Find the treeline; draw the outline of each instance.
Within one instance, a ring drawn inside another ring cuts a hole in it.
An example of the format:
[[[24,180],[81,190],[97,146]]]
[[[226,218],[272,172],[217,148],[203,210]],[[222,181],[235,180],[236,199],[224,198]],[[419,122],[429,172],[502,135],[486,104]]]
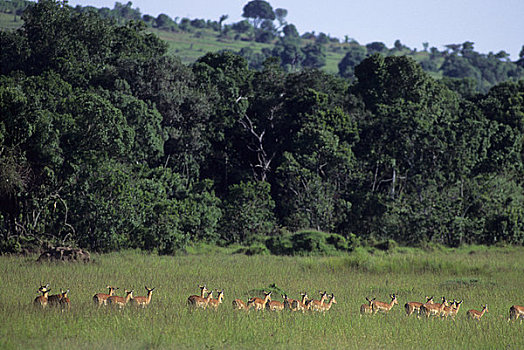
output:
[[[338,75],[354,81],[354,68],[366,58],[378,53],[385,56],[407,55],[415,58],[426,72],[443,77],[443,81],[448,87],[465,96],[469,97],[479,92],[486,94],[493,85],[510,80],[517,81],[524,78],[524,45],[517,61],[510,61],[509,54],[504,51],[496,53],[481,54],[474,50],[474,43],[469,41],[459,44],[450,44],[442,51],[423,42],[423,51],[409,48],[397,40],[390,49],[383,42],[374,42],[363,45],[346,35],[342,40],[323,33],[307,32],[300,35],[295,25],[286,20],[288,10],[280,8],[273,9],[268,1],[253,0],[246,3],[242,10],[242,16],[246,19],[236,23],[224,24],[229,15],[225,14],[216,20],[172,17],[163,13],[155,17],[141,12],[138,8],[133,8],[132,2],[123,3],[115,2],[114,8],[86,6],[77,5],[73,10],[80,13],[94,13],[117,24],[123,24],[129,21],[142,21],[152,28],[167,31],[188,33],[188,35],[202,35],[203,31],[210,31],[216,34],[217,40],[235,40],[270,44],[273,46],[258,51],[247,45],[236,53],[247,59],[250,68],[262,71],[265,60],[272,57],[279,57],[281,66],[289,73],[306,68],[322,68],[326,66],[327,52],[335,52],[344,57],[338,64]],[[9,13],[19,14],[32,2],[25,0],[0,0],[0,12]]]
[[[523,141],[524,125],[524,81],[500,83],[485,94],[459,94],[427,74],[411,57],[373,54],[354,67],[354,82],[312,68],[288,73],[276,58],[267,58],[260,70],[251,69],[244,58],[229,52],[207,54],[188,67],[166,52],[166,44],[145,30],[145,23],[132,21],[119,25],[92,12],[77,12],[60,1],[44,0],[30,5],[23,14],[23,26],[15,32],[0,32],[0,252],[12,252],[49,245],[70,244],[101,252],[133,247],[170,254],[192,242],[220,244],[262,244],[275,251],[288,252],[317,242],[345,249],[356,241],[394,240],[403,244],[422,245],[434,242],[452,246],[468,243],[524,243]],[[312,241],[308,235],[294,233],[304,228],[333,233]]]

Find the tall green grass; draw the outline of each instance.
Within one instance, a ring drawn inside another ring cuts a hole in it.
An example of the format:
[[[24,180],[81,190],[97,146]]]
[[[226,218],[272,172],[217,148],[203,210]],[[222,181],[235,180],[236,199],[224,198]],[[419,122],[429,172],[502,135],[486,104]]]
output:
[[[232,255],[219,253],[168,257],[132,252],[94,256],[94,262],[89,264],[35,263],[35,257],[0,257],[0,349],[34,348],[49,349],[69,347],[83,349],[121,349],[223,348],[234,349],[257,348],[291,349],[308,348],[330,349],[337,348],[417,348],[524,348],[524,324],[506,321],[511,304],[524,304],[524,252],[523,248],[487,249],[473,247],[459,250],[439,250],[429,253],[408,249],[398,249],[392,253],[357,251],[350,255],[337,257],[288,257]],[[235,312],[230,303],[235,298],[245,299],[270,286],[295,298],[303,291],[316,298],[321,289],[335,294],[338,303],[326,314]],[[402,306],[408,301],[422,301],[426,295],[465,300],[455,321],[435,319],[423,320],[406,316]],[[125,288],[135,289],[135,295],[145,295],[144,286],[156,287],[151,305],[146,309],[127,308],[122,310],[98,309],[92,304],[92,295],[104,291],[107,284],[120,287],[119,296]],[[70,288],[71,310],[67,312],[53,309],[40,310],[33,307],[32,302],[41,283],[49,283],[55,293],[61,288]],[[225,300],[217,312],[206,310],[189,310],[186,305],[187,296],[198,293],[198,285],[204,283],[211,289],[225,289]],[[390,293],[398,293],[399,302],[388,314],[360,318],[358,309],[368,295],[387,302]],[[469,308],[480,309],[483,303],[489,304],[489,311],[480,322],[468,321],[464,315]]]

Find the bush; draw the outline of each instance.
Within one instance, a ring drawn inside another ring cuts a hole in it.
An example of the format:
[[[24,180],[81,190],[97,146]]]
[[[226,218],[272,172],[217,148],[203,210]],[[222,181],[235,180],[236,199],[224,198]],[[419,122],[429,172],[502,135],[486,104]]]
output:
[[[244,247],[239,249],[234,252],[236,254],[244,254],[249,256],[256,255],[269,255],[270,253],[269,249],[264,245],[262,244],[255,244],[248,247]]]
[[[266,240],[266,247],[272,254],[279,255],[332,255],[338,252],[352,251],[356,245],[357,240],[355,235],[351,234],[347,239],[341,235],[325,233],[320,231],[306,230],[290,234],[285,233],[281,235],[271,237]]]
[[[375,248],[382,251],[388,251],[397,247],[398,246],[397,242],[391,239],[387,239],[389,240],[382,241],[375,244],[372,246]]]
[[[282,234],[284,235],[274,236],[267,239],[265,243],[270,252],[275,255],[293,255],[293,244],[291,241],[291,234]]]
[[[332,245],[327,244],[326,239],[326,234],[322,232],[316,231],[303,231],[293,235],[291,239],[293,245],[293,249],[295,254],[309,254],[307,253],[326,255],[332,253],[336,250]]]
[[[224,203],[224,216],[221,223],[221,238],[225,241],[229,243],[252,244],[261,237],[267,236],[273,232],[275,225],[275,218],[273,212],[275,205],[270,193],[270,185],[266,182],[243,182],[229,186],[229,193]]]

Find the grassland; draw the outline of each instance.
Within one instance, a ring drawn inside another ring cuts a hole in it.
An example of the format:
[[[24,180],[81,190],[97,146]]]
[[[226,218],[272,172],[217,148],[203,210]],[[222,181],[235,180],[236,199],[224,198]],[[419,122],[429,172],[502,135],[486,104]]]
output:
[[[259,43],[254,41],[234,40],[232,37],[228,38],[221,37],[218,32],[208,29],[195,29],[191,32],[173,32],[165,30],[158,30],[151,27],[146,30],[155,34],[168,44],[168,53],[179,57],[184,64],[191,64],[204,55],[209,52],[216,52],[224,50],[229,50],[237,52],[246,47],[251,48],[255,53],[260,51],[264,48],[272,49],[276,41],[272,43]],[[345,55],[351,44],[345,43],[330,42],[324,45],[326,57],[326,63],[322,70],[329,73],[338,74],[338,65]],[[0,13],[0,29],[9,30],[13,30],[19,28],[23,22],[19,15],[15,22],[13,14]],[[420,61],[427,58],[427,52],[420,52],[414,53],[409,50],[395,53],[402,54],[411,55],[415,60]],[[434,78],[441,78],[441,73],[429,72]],[[303,45],[314,42],[311,40],[303,40]],[[442,58],[438,63],[439,67],[442,63]]]
[[[469,248],[425,253],[409,249],[400,249],[393,253],[376,252],[371,255],[361,249],[350,255],[334,257],[300,257],[248,256],[219,253],[202,255],[160,256],[131,252],[94,256],[94,262],[89,264],[35,263],[35,257],[0,256],[0,318],[0,349],[28,348],[51,349],[63,348],[96,349],[119,348],[133,349],[168,348],[271,348],[275,349],[394,348],[507,348],[511,349],[524,348],[524,324],[506,322],[511,304],[524,303],[524,248]],[[321,289],[335,294],[338,302],[327,314],[235,312],[230,305],[234,298],[247,299],[273,284],[295,298],[302,290],[316,296]],[[91,298],[97,292],[102,292],[107,284],[117,285],[121,296],[123,288],[133,288],[136,295],[145,295],[144,285],[156,287],[150,307],[146,309],[127,308],[120,311],[93,307]],[[420,301],[427,295],[465,300],[455,321],[434,319],[424,320],[405,316],[403,306],[406,301]],[[71,310],[67,312],[52,309],[38,310],[32,304],[38,285],[46,282],[56,291],[62,288],[70,288]],[[189,311],[185,302],[189,295],[197,293],[200,283],[206,283],[209,288],[225,289],[225,300],[218,312],[200,310]],[[376,296],[378,300],[387,301],[389,293],[398,293],[400,305],[394,307],[387,316],[359,317],[358,311],[366,296]],[[480,309],[483,303],[489,304],[489,311],[480,322],[467,320],[464,313],[471,308]]]

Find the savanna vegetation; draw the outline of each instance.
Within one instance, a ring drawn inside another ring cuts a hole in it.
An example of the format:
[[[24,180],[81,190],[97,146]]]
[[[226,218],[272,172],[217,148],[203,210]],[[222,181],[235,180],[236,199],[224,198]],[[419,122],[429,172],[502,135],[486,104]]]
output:
[[[346,37],[343,43],[320,33],[299,35],[295,27],[285,21],[286,9],[273,9],[265,1],[251,1],[243,8],[246,21],[227,26],[225,14],[217,21],[170,19],[166,14],[153,18],[118,2],[113,10],[67,6],[67,2],[50,0],[33,1],[0,1],[0,23],[11,23],[0,32],[0,280],[0,348],[131,348],[320,348],[523,348],[524,340],[521,322],[507,322],[510,305],[523,305],[524,234],[523,151],[524,84],[521,61],[511,63],[504,54],[477,54],[469,41],[444,51],[414,52],[399,42],[391,50],[377,42],[362,46]],[[319,290],[335,294],[337,302],[328,312],[316,313],[234,311],[230,302],[272,292],[274,301],[282,294],[298,299],[302,291],[317,299]],[[464,300],[455,321],[407,317],[402,306],[409,301],[425,301],[425,296]],[[145,285],[155,290],[147,308],[126,307],[122,310],[93,306],[93,294],[107,291],[106,285],[116,286],[118,297],[131,288],[136,296],[146,295]],[[90,249],[91,263],[35,263],[39,249],[58,245]],[[186,305],[187,296],[198,293],[200,283],[212,290],[224,290],[224,301],[216,310],[193,310]],[[70,309],[34,307],[38,286],[50,284],[52,294],[69,289]],[[387,302],[394,292],[399,302],[386,315],[358,316],[366,297]],[[488,304],[490,310],[478,321],[466,319],[466,311]],[[192,48],[202,40],[233,45],[229,50]],[[174,46],[173,38],[190,42],[189,51]],[[251,52],[235,44],[259,45]]]
[[[287,70],[280,56],[266,58],[257,70],[244,57],[228,51],[205,54],[188,66],[169,53],[167,44],[149,31],[145,21],[120,21],[102,16],[96,11],[79,11],[60,1],[44,0],[30,4],[21,15],[22,27],[0,32],[0,252],[30,251],[50,245],[73,245],[101,253],[131,248],[170,254],[201,242],[223,246],[243,244],[249,253],[301,254],[349,251],[362,244],[396,244],[407,245],[522,244],[524,240],[523,146],[524,80],[500,82],[483,94],[467,88],[467,79],[450,86],[449,81],[434,79],[410,56],[372,54],[355,66],[353,80],[312,68]]]
[[[68,348],[91,349],[119,349],[226,348],[230,349],[261,348],[294,349],[307,348],[330,349],[423,348],[434,349],[523,348],[524,342],[522,322],[507,322],[511,305],[522,301],[524,256],[522,248],[501,248],[470,247],[457,249],[444,248],[428,253],[408,248],[396,248],[386,252],[358,249],[350,255],[335,257],[292,257],[231,255],[226,252],[170,256],[158,256],[137,251],[95,255],[91,264],[35,263],[35,257],[0,256],[2,292],[0,296],[0,347],[6,349],[23,347],[45,349]],[[298,298],[303,291],[318,299],[320,290],[335,294],[337,302],[326,312],[296,312],[244,311],[234,310],[231,303],[234,298],[244,299],[262,295],[263,291],[273,291],[273,300],[282,300],[280,294],[287,293],[290,298]],[[406,316],[404,304],[409,301],[424,301],[426,296],[464,300],[455,320]],[[129,305],[122,309],[95,306],[92,300],[94,293],[105,292],[108,284],[119,288],[116,294],[123,297],[125,288],[134,290],[134,295],[145,295],[144,285],[155,288],[148,308],[137,308]],[[52,295],[61,288],[70,290],[71,309],[63,311],[58,307],[41,308],[32,306],[39,284],[50,283]],[[194,310],[186,305],[187,297],[199,293],[198,284],[206,284],[209,289],[224,289],[225,298],[217,310]],[[399,301],[387,314],[360,317],[358,310],[367,297],[388,302],[390,293],[396,293]],[[466,319],[468,309],[481,310],[483,304],[488,304],[490,310],[478,321]]]

